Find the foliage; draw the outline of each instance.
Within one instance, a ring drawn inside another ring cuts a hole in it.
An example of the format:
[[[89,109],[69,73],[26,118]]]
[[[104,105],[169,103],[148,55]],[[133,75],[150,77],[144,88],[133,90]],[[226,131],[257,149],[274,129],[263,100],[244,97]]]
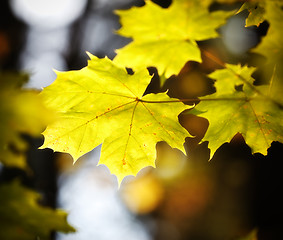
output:
[[[134,175],[147,166],[155,167],[156,151],[156,143],[163,141],[184,152],[183,144],[186,138],[193,136],[178,122],[178,117],[193,114],[208,120],[209,126],[202,142],[207,141],[211,152],[210,159],[219,147],[240,133],[251,148],[252,153],[266,154],[273,141],[283,141],[283,72],[282,68],[283,54],[282,40],[283,32],[283,0],[248,1],[226,0],[174,0],[168,8],[163,8],[151,1],[146,0],[144,6],[118,11],[122,27],[116,33],[133,40],[127,46],[117,50],[117,54],[113,61],[107,58],[100,59],[90,54],[90,59],[86,67],[78,71],[57,72],[57,80],[40,93],[21,88],[28,79],[28,75],[0,74],[0,112],[1,116],[0,161],[6,167],[15,167],[28,170],[25,155],[28,146],[23,137],[24,133],[36,137],[43,131],[45,142],[41,148],[51,148],[55,151],[70,153],[75,161],[102,143],[100,164],[105,164],[118,179],[119,184],[127,175]],[[71,232],[75,230],[66,222],[66,213],[59,210],[52,210],[38,205],[39,195],[16,182],[0,185],[0,239],[47,239],[51,231]],[[249,52],[265,57],[265,63],[241,64],[223,63],[224,60],[201,48],[202,42],[220,37],[219,28],[227,23],[230,17],[243,11],[247,12],[246,27],[258,28],[265,20],[269,25],[268,31],[259,44]],[[162,87],[171,76],[180,74],[188,62],[203,62],[203,55],[218,65],[206,76],[214,81],[215,91],[209,95],[191,99],[179,99],[170,97],[169,92],[160,90],[159,93],[147,93],[152,79],[146,68],[155,67]],[[242,6],[238,5],[233,11],[214,10],[213,6],[220,9],[225,3],[243,2]],[[244,239],[257,239],[255,230]],[[262,73],[260,85],[255,77],[258,72]]]
[[[187,133],[178,121],[177,115],[188,107],[184,104],[171,98],[165,93],[143,95],[150,81],[151,77],[146,70],[139,71],[132,75],[128,74],[125,69],[117,67],[115,63],[106,58],[102,59],[90,55],[91,59],[87,67],[77,71],[72,71],[58,74],[57,80],[43,91],[41,95],[46,100],[46,105],[53,109],[60,114],[57,122],[48,126],[44,133],[45,142],[42,148],[49,147],[55,150],[72,154],[74,161],[103,142],[100,163],[108,166],[111,172],[118,177],[119,183],[126,175],[135,175],[143,168],[147,166],[155,166],[155,144],[160,141],[166,141],[173,147],[183,149],[182,142]]]
[[[129,10],[117,11],[120,17],[122,26],[118,33],[123,36],[133,38],[133,42],[121,49],[117,50],[117,55],[114,61],[136,70],[142,68],[153,66],[157,68],[160,75],[164,75],[167,78],[174,74],[176,74],[180,71],[187,61],[194,61],[201,62],[201,52],[196,42],[204,40],[218,37],[217,29],[226,22],[226,18],[233,15],[234,12],[217,11],[209,12],[208,7],[202,1],[192,0],[188,1],[184,0],[178,0],[173,2],[169,8],[165,9],[155,4],[150,1],[146,1],[146,5],[141,8],[133,8]]]
[[[1,133],[0,144],[0,155],[1,153],[0,161],[7,166],[12,167],[17,167],[25,169],[27,168],[25,157],[25,153],[27,145],[21,136],[23,134],[28,134],[34,136],[39,136],[41,131],[43,130],[47,123],[51,121],[52,117],[52,113],[44,106],[36,92],[31,90],[24,90],[20,87],[28,80],[28,76],[26,74],[4,73],[0,73],[0,128]]]
[[[247,144],[251,147],[253,152],[259,152],[266,155],[272,141],[283,141],[282,131],[283,127],[283,123],[281,120],[283,116],[282,105],[279,100],[281,94],[274,94],[273,89],[273,84],[277,84],[277,81],[272,81],[270,86],[254,86],[253,83],[254,80],[251,75],[255,69],[251,68],[232,65],[227,64],[225,69],[217,70],[208,76],[216,80],[216,93],[201,98],[201,103],[194,109],[194,113],[209,120],[210,125],[203,141],[209,141],[209,146],[212,154],[225,142],[229,142],[238,131],[244,136]],[[242,85],[239,90],[235,89],[238,85]]]
[[[282,17],[283,19],[283,11],[282,9],[283,5],[283,1],[266,1],[265,5],[266,4],[264,17],[270,25],[266,36],[262,40],[256,48],[251,51],[262,55],[266,57],[266,64],[265,68],[269,69],[270,71],[274,71],[274,76],[278,77],[280,82],[282,82],[283,75],[283,71],[281,67],[283,59],[283,48],[282,44],[283,28]]]
[[[255,2],[245,2],[239,10],[238,13],[244,11],[244,10],[248,10],[249,12],[249,14],[246,20],[246,25],[244,26],[249,27],[254,25],[259,26],[264,20],[264,5],[263,7],[264,1],[261,1],[257,3]]]
[[[53,118],[53,113],[45,107],[37,91],[22,89],[23,84],[28,80],[28,75],[9,72],[0,73],[0,120],[1,124],[0,151],[1,156],[0,161],[6,167],[20,168],[31,173],[26,160],[26,153],[28,146],[27,142],[23,139],[23,134],[38,137],[42,131]],[[19,182],[0,184],[0,239],[11,240],[15,239],[24,240],[31,240],[37,238],[44,239],[48,239],[51,231],[73,232],[75,230],[66,222],[66,213],[60,210],[55,210],[41,206],[38,201],[41,195],[25,187],[21,186]]]
[[[50,232],[52,231],[73,232],[74,230],[66,221],[67,214],[60,210],[53,210],[39,205],[38,201],[41,196],[37,193],[22,186],[17,182],[0,185],[0,235],[0,239],[11,240],[17,239],[20,240],[31,240],[37,237],[41,239],[49,239]]]
[[[45,142],[42,148],[49,147],[57,151],[69,152],[75,160],[98,145],[103,143],[100,163],[106,164],[113,174],[117,174],[119,183],[126,175],[135,175],[144,166],[154,166],[155,154],[154,146],[159,140],[167,141],[171,146],[183,149],[182,144],[189,135],[177,122],[177,115],[187,108],[180,101],[191,103],[199,99],[186,99],[178,100],[169,98],[165,93],[143,95],[150,79],[144,68],[152,66],[156,67],[160,76],[167,78],[179,72],[187,61],[201,62],[201,50],[197,42],[219,37],[217,30],[236,11],[209,11],[210,1],[176,0],[167,8],[163,8],[148,0],[144,6],[117,12],[121,20],[122,28],[118,31],[120,35],[133,38],[131,43],[119,50],[113,62],[107,59],[98,59],[92,55],[87,67],[81,70],[59,73],[56,81],[50,86],[44,89],[42,95],[47,105],[59,113],[57,121],[48,126],[44,134]],[[253,151],[265,154],[272,141],[282,141],[283,134],[282,115],[282,98],[278,89],[282,89],[282,72],[279,67],[282,62],[282,7],[282,2],[274,0],[261,2],[245,2],[238,12],[246,9],[250,12],[246,25],[259,25],[265,18],[270,24],[268,34],[253,51],[267,57],[266,68],[272,69],[273,73],[271,80],[265,78],[266,86],[255,86],[252,75],[256,68],[244,66],[218,63],[222,69],[215,71],[207,76],[216,80],[215,84],[216,92],[208,96],[200,98],[200,102],[191,113],[207,118],[210,124],[203,141],[209,141],[212,157],[217,148],[232,139],[235,134],[241,133]],[[130,67],[136,72],[132,75],[126,74],[125,67]]]

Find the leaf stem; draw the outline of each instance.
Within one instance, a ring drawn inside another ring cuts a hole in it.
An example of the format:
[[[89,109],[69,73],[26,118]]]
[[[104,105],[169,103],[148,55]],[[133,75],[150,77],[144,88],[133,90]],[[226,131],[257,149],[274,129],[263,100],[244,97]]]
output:
[[[248,81],[242,76],[236,73],[233,69],[229,68],[227,68],[227,66],[219,59],[213,55],[209,52],[203,49],[201,49],[204,55],[216,63],[220,66],[229,70],[235,75],[238,77],[246,84],[251,88],[257,93],[260,95],[265,96],[257,89],[256,88],[256,87]]]
[[[137,99],[137,101],[147,103],[166,103],[183,102],[188,102],[193,104],[198,101],[240,101],[249,101],[255,98],[238,97],[230,98],[226,97],[228,98],[223,97],[225,98],[210,98],[198,99],[200,98],[183,99],[170,100],[162,101],[154,101],[139,99]]]
[[[220,59],[214,56],[214,55],[207,51],[203,49],[201,49],[204,55],[216,63],[220,66],[229,70],[235,75],[240,78],[243,82],[255,92],[259,95],[266,99],[270,101],[281,108],[283,108],[283,104],[264,94],[260,91],[252,84],[246,79],[242,76],[238,74],[234,71],[226,66]]]

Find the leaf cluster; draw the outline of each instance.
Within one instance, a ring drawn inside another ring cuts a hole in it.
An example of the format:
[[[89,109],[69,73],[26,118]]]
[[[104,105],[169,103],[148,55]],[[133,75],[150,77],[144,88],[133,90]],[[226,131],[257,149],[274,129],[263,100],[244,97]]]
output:
[[[215,1],[174,0],[168,8],[163,8],[150,1],[146,1],[145,6],[117,11],[122,26],[118,34],[132,39],[131,43],[118,50],[113,62],[107,58],[99,59],[91,55],[87,67],[77,71],[59,73],[55,82],[41,92],[41,96],[45,101],[46,105],[58,113],[58,119],[44,130],[45,142],[42,148],[48,147],[58,151],[70,153],[75,160],[102,143],[102,150],[100,164],[106,164],[113,174],[117,175],[119,184],[126,175],[136,175],[138,171],[147,166],[155,166],[155,144],[160,141],[165,141],[173,147],[183,150],[183,143],[186,137],[191,136],[178,122],[178,115],[186,109],[194,108],[190,113],[206,118],[209,122],[209,127],[202,141],[208,141],[212,157],[214,153],[222,144],[231,140],[236,133],[241,133],[253,152],[265,154],[272,141],[283,141],[282,87],[283,75],[282,66],[282,1],[277,0],[265,1],[247,1],[233,11],[211,10],[210,6]],[[254,66],[224,63],[218,59],[212,58],[211,54],[201,49],[199,42],[221,37],[218,30],[232,16],[243,11],[249,11],[246,26],[259,25],[266,20],[270,25],[267,34],[257,46],[250,51],[266,57],[266,64]],[[146,68],[155,66],[161,79],[161,86],[171,75],[177,75],[188,61],[201,62],[204,54],[216,62],[219,68],[206,76],[215,81],[215,93],[196,99],[181,99],[169,98],[167,92],[143,95],[150,82],[151,76],[147,73]],[[256,86],[253,75],[260,68],[272,75],[264,74],[266,85]],[[125,68],[133,68],[134,74],[128,74]],[[183,102],[192,104],[186,106]],[[200,100],[200,104],[193,104]]]

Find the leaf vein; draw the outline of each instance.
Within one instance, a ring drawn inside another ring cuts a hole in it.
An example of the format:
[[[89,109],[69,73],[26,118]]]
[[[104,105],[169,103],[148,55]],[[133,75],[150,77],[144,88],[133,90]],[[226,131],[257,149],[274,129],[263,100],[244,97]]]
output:
[[[269,146],[268,141],[264,132],[264,130],[261,123],[260,124],[260,120],[259,120],[255,110],[253,106],[250,101],[248,102],[252,110],[252,112],[254,116],[259,127],[260,131],[262,134],[267,146]]]
[[[103,113],[99,115],[94,117],[91,119],[86,121],[86,122],[67,132],[62,135],[61,135],[54,139],[52,139],[52,142],[56,141],[61,138],[78,129],[84,126],[85,125],[86,125],[98,118],[113,111],[130,104],[134,102],[136,102],[136,100],[129,102],[118,106]]]
[[[174,137],[172,137],[170,133],[169,133],[164,125],[156,119],[152,113],[143,102],[141,102],[142,104],[149,113],[153,118],[161,127],[171,138],[174,142],[175,141]]]
[[[135,110],[139,102],[137,101],[133,109],[133,113],[132,113],[130,125],[129,132],[127,140],[125,147],[123,159],[122,161],[124,166],[126,163],[126,159],[125,161],[127,150],[127,149],[129,142],[130,138],[132,134],[133,121],[134,117]]]

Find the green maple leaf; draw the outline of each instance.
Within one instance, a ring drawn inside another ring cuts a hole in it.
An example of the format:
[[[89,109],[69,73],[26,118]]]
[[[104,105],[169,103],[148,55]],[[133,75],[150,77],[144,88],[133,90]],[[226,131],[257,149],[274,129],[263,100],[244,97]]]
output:
[[[44,128],[52,119],[52,115],[43,104],[37,92],[30,90],[25,90],[20,87],[28,80],[28,76],[24,74],[6,73],[0,73],[0,130],[1,134],[0,139],[0,161],[7,166],[12,167],[27,168],[25,156],[25,152],[28,146],[21,136],[23,134],[28,134],[35,137],[38,137]]]
[[[238,65],[231,65],[227,64],[226,69],[218,70],[211,74],[210,77],[216,79],[216,93],[200,98],[202,100],[192,112],[209,120],[209,127],[204,137],[203,141],[209,141],[209,146],[212,156],[216,150],[225,142],[229,142],[237,132],[242,134],[246,142],[251,148],[253,152],[259,152],[265,155],[272,141],[283,141],[283,124],[282,120],[283,116],[282,106],[278,92],[274,90],[273,84],[276,84],[276,80],[269,86],[257,86],[252,85],[254,80],[251,75],[255,68],[242,67]],[[242,89],[238,87],[236,91],[238,85],[243,85]]]
[[[118,32],[121,35],[133,39],[133,41],[122,49],[118,50],[114,61],[127,67],[133,68],[135,70],[152,66],[156,67],[160,75],[164,75],[167,78],[174,74],[178,74],[187,61],[194,61],[201,62],[201,53],[196,41],[200,41],[218,37],[217,29],[226,22],[227,18],[234,14],[234,12],[217,11],[209,12],[207,4],[197,0],[175,0],[166,10],[150,1],[146,1],[146,5],[142,7],[134,7],[128,10],[117,11],[121,21],[122,27]]]
[[[74,232],[74,228],[67,223],[67,214],[61,210],[55,210],[45,207],[39,205],[38,202],[40,195],[33,191],[22,186],[16,182],[12,182],[14,183],[0,185],[0,239],[11,240],[17,239],[18,240],[49,239],[51,231]]]
[[[105,164],[118,179],[119,184],[126,175],[136,175],[138,171],[147,166],[155,166],[155,144],[159,141],[165,141],[173,147],[183,149],[184,138],[189,134],[178,122],[178,114],[188,108],[184,104],[175,99],[170,98],[164,93],[143,95],[151,79],[147,70],[141,70],[132,75],[127,74],[126,70],[117,66],[107,58],[99,59],[94,56],[90,55],[91,59],[86,67],[78,71],[60,72],[55,82],[43,90],[42,95],[45,99],[47,105],[59,113],[57,122],[48,126],[44,133],[45,141],[43,147],[49,147],[57,151],[70,153],[75,161],[81,156],[103,143],[99,164]]]

